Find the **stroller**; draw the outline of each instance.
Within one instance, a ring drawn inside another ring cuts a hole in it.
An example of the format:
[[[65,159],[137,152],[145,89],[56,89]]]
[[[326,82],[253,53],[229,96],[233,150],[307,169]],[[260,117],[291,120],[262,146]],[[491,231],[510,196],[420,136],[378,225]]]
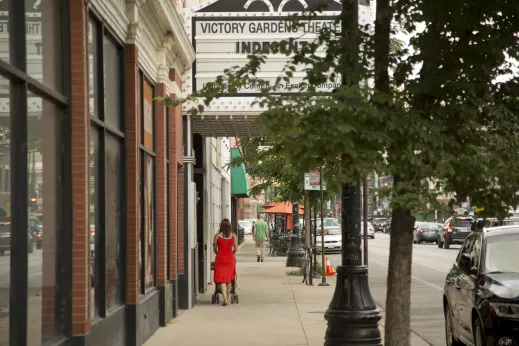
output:
[[[231,287],[229,301],[232,304],[239,304],[239,296],[236,292],[236,288],[237,278],[236,271],[234,274],[234,280],[231,281]],[[220,302],[220,294],[222,294],[221,287],[220,283],[216,283],[215,286],[215,291],[213,295],[212,296],[212,304],[219,304]]]

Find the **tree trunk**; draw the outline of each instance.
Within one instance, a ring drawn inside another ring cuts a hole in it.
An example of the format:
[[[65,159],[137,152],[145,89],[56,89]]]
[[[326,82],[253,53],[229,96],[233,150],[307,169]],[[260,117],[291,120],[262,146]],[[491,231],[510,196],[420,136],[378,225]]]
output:
[[[390,252],[388,269],[385,324],[385,346],[411,346],[411,327],[410,323],[411,293],[412,260],[413,242],[413,230],[415,219],[412,215],[409,209],[394,208],[392,212],[392,216],[390,242]],[[395,187],[400,182],[395,176]]]

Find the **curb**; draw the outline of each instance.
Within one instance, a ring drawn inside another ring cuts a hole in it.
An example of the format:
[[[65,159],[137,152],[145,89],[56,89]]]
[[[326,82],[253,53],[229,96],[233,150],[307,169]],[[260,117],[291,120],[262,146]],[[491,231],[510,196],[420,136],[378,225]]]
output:
[[[419,339],[425,344],[423,345],[432,345],[415,332],[411,329],[411,334],[415,336]],[[379,323],[385,330],[385,316],[384,316]],[[376,306],[378,311],[382,313],[386,310],[377,304]]]

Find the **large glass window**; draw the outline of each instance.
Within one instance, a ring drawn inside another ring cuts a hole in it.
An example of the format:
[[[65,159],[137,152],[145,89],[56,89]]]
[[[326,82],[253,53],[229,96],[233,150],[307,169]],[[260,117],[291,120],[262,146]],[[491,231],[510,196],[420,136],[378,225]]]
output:
[[[0,1],[0,59],[11,66],[0,65],[0,345],[14,344],[22,346],[50,344],[64,335],[70,323],[67,319],[70,305],[70,245],[65,245],[69,225],[65,224],[64,199],[65,165],[68,158],[65,154],[62,128],[68,121],[67,111],[69,96],[64,94],[64,77],[69,72],[68,55],[62,40],[66,21],[63,4],[66,0],[46,0],[43,6],[41,1],[23,0],[19,1]],[[17,79],[8,79],[15,74]]]
[[[90,225],[89,231],[91,238],[91,290],[89,302],[92,319],[102,318],[111,313],[119,306],[124,304],[124,255],[122,247],[124,236],[124,193],[125,185],[124,162],[123,105],[123,90],[124,84],[122,80],[123,58],[123,49],[113,38],[105,27],[92,16],[89,22],[89,56],[90,76],[89,80],[91,125],[90,138]]]
[[[155,230],[156,226],[155,213],[155,142],[154,138],[155,132],[154,92],[152,84],[145,79],[142,72],[140,76],[141,86],[140,131],[141,143],[140,147],[141,159],[141,203],[142,207],[141,224],[141,293],[145,293],[156,286],[155,272],[156,254],[156,234]]]
[[[10,310],[10,297],[9,293],[10,287],[10,271],[11,227],[11,188],[9,183],[8,185],[9,177],[11,144],[10,131],[9,112],[4,110],[0,112],[0,162],[6,182],[5,184],[1,184],[0,195],[0,318],[5,319],[5,323],[0,323],[0,345],[8,345],[9,341],[9,324],[8,322]],[[8,103],[9,99],[9,94],[2,94],[0,102],[4,104]],[[0,81],[1,85],[5,85],[9,86],[9,81],[1,76]]]

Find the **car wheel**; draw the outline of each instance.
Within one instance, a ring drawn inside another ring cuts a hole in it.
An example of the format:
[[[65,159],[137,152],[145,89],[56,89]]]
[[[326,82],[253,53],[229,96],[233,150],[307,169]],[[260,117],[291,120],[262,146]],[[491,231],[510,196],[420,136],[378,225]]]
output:
[[[485,341],[483,334],[483,329],[480,321],[477,317],[474,322],[474,328],[473,326],[474,334],[474,342],[475,346],[486,346],[487,344]]]
[[[449,249],[450,247],[450,242],[447,238],[447,241],[446,239],[444,243],[443,246],[444,244],[444,249]]]

